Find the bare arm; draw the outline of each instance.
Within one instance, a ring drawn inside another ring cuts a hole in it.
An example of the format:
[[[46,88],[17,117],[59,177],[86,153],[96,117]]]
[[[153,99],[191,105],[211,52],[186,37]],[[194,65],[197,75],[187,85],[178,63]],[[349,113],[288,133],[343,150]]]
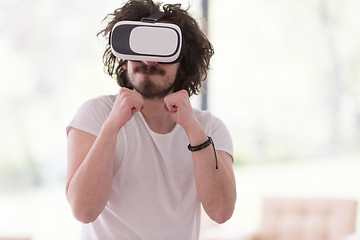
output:
[[[97,136],[85,132],[74,128],[71,128],[68,134],[68,168],[66,184],[66,196],[74,214],[75,218],[82,222],[87,223],[94,221],[103,210],[110,195],[112,185],[113,169],[113,163],[115,155],[117,136],[121,128],[133,115],[137,111],[141,109],[143,102],[142,97],[135,92],[128,89],[121,89],[112,110]]]
[[[75,218],[82,222],[87,223],[94,221],[104,208],[109,196],[111,188],[112,178],[113,161],[115,153],[116,137],[118,135],[107,130],[108,128],[104,125],[98,137],[74,128],[70,129],[68,136],[68,174],[66,188],[66,192],[69,203],[72,208]]]
[[[210,218],[219,223],[224,223],[232,216],[234,209],[236,198],[236,190],[235,179],[232,165],[233,159],[228,153],[221,151],[216,151],[218,162],[218,169],[215,168],[215,156],[213,147],[211,145],[206,148],[192,153],[194,167],[197,192],[204,209]],[[164,108],[169,112],[174,120],[184,128],[192,146],[196,146],[205,142],[208,138],[201,125],[195,117],[186,91],[180,91],[170,95],[165,98],[165,104]]]
[[[210,145],[206,148],[192,153],[195,173],[197,191],[205,211],[209,217],[218,223],[223,223],[230,219],[233,213],[236,199],[236,190],[235,179],[232,166],[233,159],[228,153],[221,151],[216,151],[218,164],[218,169],[215,168],[215,153],[212,145]],[[207,137],[200,125],[198,127],[194,127],[189,131],[187,133],[191,145],[194,146],[201,144],[207,140]]]

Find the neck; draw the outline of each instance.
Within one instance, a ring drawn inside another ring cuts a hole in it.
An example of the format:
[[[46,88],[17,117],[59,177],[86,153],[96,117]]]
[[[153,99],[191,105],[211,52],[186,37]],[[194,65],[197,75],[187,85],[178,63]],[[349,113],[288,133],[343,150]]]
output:
[[[145,99],[144,103],[144,107],[141,111],[142,114],[144,118],[151,130],[157,133],[162,134],[170,133],[175,126],[177,124],[172,120],[170,116],[163,108],[163,98],[159,99]]]

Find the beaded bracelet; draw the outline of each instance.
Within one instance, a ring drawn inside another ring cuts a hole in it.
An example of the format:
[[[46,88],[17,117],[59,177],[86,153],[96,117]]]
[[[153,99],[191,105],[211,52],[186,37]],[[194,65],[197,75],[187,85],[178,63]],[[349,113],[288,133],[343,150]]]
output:
[[[216,164],[216,169],[218,169],[218,164],[216,151],[214,143],[211,137],[208,136],[208,140],[201,144],[196,146],[192,146],[189,144],[188,146],[188,150],[192,152],[198,151],[203,149],[207,147],[211,144],[213,147],[215,156]]]

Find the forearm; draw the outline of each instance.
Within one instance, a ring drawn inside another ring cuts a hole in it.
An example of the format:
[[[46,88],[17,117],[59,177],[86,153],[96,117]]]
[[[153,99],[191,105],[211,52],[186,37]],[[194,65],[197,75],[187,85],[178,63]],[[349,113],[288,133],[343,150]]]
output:
[[[215,169],[215,164],[214,153],[211,145],[206,149],[202,150],[197,153],[193,153],[193,157],[196,181],[197,192],[204,209],[211,219],[219,223],[223,223],[228,220],[232,216],[236,199],[236,188],[230,172],[225,168],[225,164],[218,153],[218,169]]]
[[[118,134],[110,129],[105,123],[98,135],[90,150],[69,182],[67,189],[67,198],[72,208],[74,215],[79,221],[86,222],[90,222],[96,219],[103,209],[104,208],[110,194],[112,184],[113,168],[113,162],[115,154],[117,135]]]
[[[199,151],[192,152],[194,167],[197,191],[205,211],[206,211],[210,218],[219,223],[222,223],[228,220],[232,216],[236,199],[236,189],[234,175],[232,169],[232,162],[229,161],[229,156],[224,152],[218,152],[217,155],[218,169],[216,169],[216,160],[213,146],[211,145]],[[198,145],[206,141],[208,137],[200,125],[192,126],[191,131],[187,132],[191,146],[195,146]]]

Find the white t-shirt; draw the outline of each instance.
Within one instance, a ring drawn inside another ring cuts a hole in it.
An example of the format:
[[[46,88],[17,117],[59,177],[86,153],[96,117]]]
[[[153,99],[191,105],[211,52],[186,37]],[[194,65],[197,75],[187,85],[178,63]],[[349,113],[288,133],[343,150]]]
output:
[[[199,238],[201,206],[196,190],[192,158],[191,153],[187,148],[189,141],[183,128],[177,124],[169,134],[159,134],[151,131],[141,113],[137,112],[129,122],[120,130],[117,140],[117,147],[114,165],[112,191],[104,210],[94,222],[83,225],[82,240],[135,240],[139,239],[148,240],[178,240],[194,240]],[[104,122],[107,119],[117,95],[110,95],[96,98],[85,102],[80,108],[68,126],[67,131],[71,127],[79,129],[94,135],[98,134]],[[217,150],[221,150],[233,155],[232,142],[228,131],[222,122],[208,112],[194,109],[195,114],[207,134],[212,137]]]

